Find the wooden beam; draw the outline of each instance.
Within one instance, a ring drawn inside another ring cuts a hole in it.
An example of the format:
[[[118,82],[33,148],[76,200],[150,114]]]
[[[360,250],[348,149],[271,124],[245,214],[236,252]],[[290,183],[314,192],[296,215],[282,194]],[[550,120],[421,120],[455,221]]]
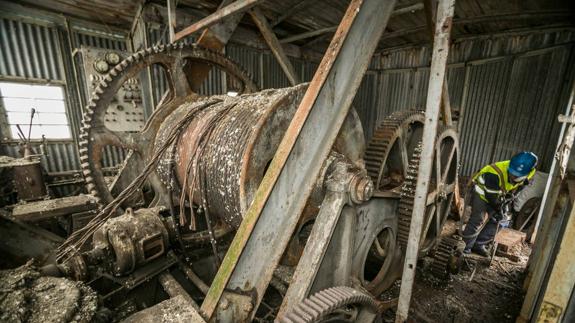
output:
[[[444,125],[448,126],[452,126],[452,122],[451,107],[448,87],[447,80],[447,73],[444,79],[443,86],[441,96],[442,97],[441,104],[441,112]],[[434,17],[436,13],[437,5],[437,0],[424,0],[426,20],[429,32],[430,38],[433,44],[435,22]],[[459,193],[458,186],[456,186],[456,204],[460,204],[459,197]]]
[[[271,27],[275,26],[286,19],[303,10],[308,6],[316,2],[313,0],[301,0],[300,2],[293,6],[284,13],[269,23]]]
[[[278,41],[281,43],[288,43],[304,39],[309,38],[327,33],[335,32],[337,30],[337,26],[334,26],[330,27],[324,28],[317,30],[311,31],[281,39]]]
[[[424,8],[424,4],[422,3],[417,3],[412,5],[396,9],[392,14],[392,18],[394,16],[402,15],[408,13],[413,13],[417,11],[421,10]]]
[[[167,0],[168,21],[169,37],[169,42],[172,43],[176,41],[175,35],[176,23],[176,5],[175,0]]]
[[[295,35],[280,39],[280,43],[288,43],[304,39],[313,37],[327,33],[335,32],[338,26],[331,26],[333,27],[328,27]],[[413,5],[397,9],[392,13],[392,16],[401,15],[407,13],[412,13],[419,10],[423,9],[424,6],[423,3],[418,3]],[[269,25],[274,26],[273,23]]]
[[[541,12],[513,13],[480,16],[464,18],[455,18],[453,21],[453,25],[459,25],[474,24],[498,21],[523,20],[559,19],[572,17],[571,13],[567,11],[543,11]],[[427,29],[427,24],[407,29],[402,29],[395,31],[386,33],[382,36],[382,40],[395,38],[423,32]]]
[[[275,35],[272,29],[267,20],[261,11],[257,8],[253,8],[250,12],[252,18],[262,34],[264,38],[281,67],[284,72],[293,86],[299,83],[299,79],[292,65],[284,51],[279,41]]]
[[[15,206],[12,213],[12,217],[17,220],[25,222],[35,222],[52,219],[59,216],[65,216],[76,213],[98,209],[97,208],[96,200],[90,195],[79,195],[77,196],[65,197],[56,199],[44,200],[26,203],[27,204],[19,204]]]
[[[396,315],[395,323],[403,323],[407,321],[417,265],[422,230],[430,181],[433,165],[433,156],[435,149],[435,142],[437,134],[439,112],[449,50],[449,40],[452,27],[452,20],[454,12],[455,0],[439,0],[437,10],[430,74],[426,102],[425,121],[422,140],[421,160],[419,167],[412,214],[401,283],[400,293]]]
[[[231,15],[246,11],[264,0],[237,0],[229,5],[217,10],[214,14],[210,15],[186,28],[176,33],[175,41],[179,40],[196,32],[209,27],[219,22],[225,18]]]

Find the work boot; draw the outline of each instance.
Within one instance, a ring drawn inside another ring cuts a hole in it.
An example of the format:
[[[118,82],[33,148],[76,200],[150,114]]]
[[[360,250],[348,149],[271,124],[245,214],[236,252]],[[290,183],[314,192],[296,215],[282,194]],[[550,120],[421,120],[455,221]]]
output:
[[[484,257],[490,257],[490,254],[488,248],[484,245],[475,245],[472,249],[473,252]]]

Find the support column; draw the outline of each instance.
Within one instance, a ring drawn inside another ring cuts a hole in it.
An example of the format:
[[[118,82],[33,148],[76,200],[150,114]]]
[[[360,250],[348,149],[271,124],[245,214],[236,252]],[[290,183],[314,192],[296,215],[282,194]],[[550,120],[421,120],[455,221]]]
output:
[[[396,319],[396,323],[402,323],[407,320],[415,274],[427,196],[433,163],[433,155],[443,88],[449,49],[449,43],[455,0],[439,0],[437,11],[430,76],[427,97],[421,157],[415,194],[414,206],[410,228],[403,272]]]
[[[452,120],[450,99],[447,80],[447,76],[445,76],[445,80],[443,84],[441,96],[442,97],[441,104],[441,113],[443,122],[447,126],[451,126],[453,121]],[[435,20],[434,18],[437,11],[437,0],[424,0],[424,6],[426,17],[427,26],[429,31],[432,42],[432,44],[435,36]]]

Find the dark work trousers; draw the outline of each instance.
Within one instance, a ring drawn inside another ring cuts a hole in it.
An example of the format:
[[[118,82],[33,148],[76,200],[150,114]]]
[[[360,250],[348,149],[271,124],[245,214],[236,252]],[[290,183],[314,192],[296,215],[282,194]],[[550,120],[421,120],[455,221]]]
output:
[[[463,233],[463,237],[466,244],[466,249],[470,249],[476,245],[483,245],[493,241],[496,234],[498,222],[492,217],[497,211],[487,203],[481,199],[477,192],[472,191],[472,211],[468,222]]]

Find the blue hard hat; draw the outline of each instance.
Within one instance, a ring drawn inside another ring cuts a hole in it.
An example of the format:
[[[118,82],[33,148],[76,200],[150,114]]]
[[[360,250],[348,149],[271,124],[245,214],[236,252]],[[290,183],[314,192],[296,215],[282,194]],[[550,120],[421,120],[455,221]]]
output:
[[[522,177],[528,175],[536,166],[538,161],[538,157],[532,152],[524,151],[517,154],[511,158],[509,166],[508,171],[511,175],[518,177]]]

